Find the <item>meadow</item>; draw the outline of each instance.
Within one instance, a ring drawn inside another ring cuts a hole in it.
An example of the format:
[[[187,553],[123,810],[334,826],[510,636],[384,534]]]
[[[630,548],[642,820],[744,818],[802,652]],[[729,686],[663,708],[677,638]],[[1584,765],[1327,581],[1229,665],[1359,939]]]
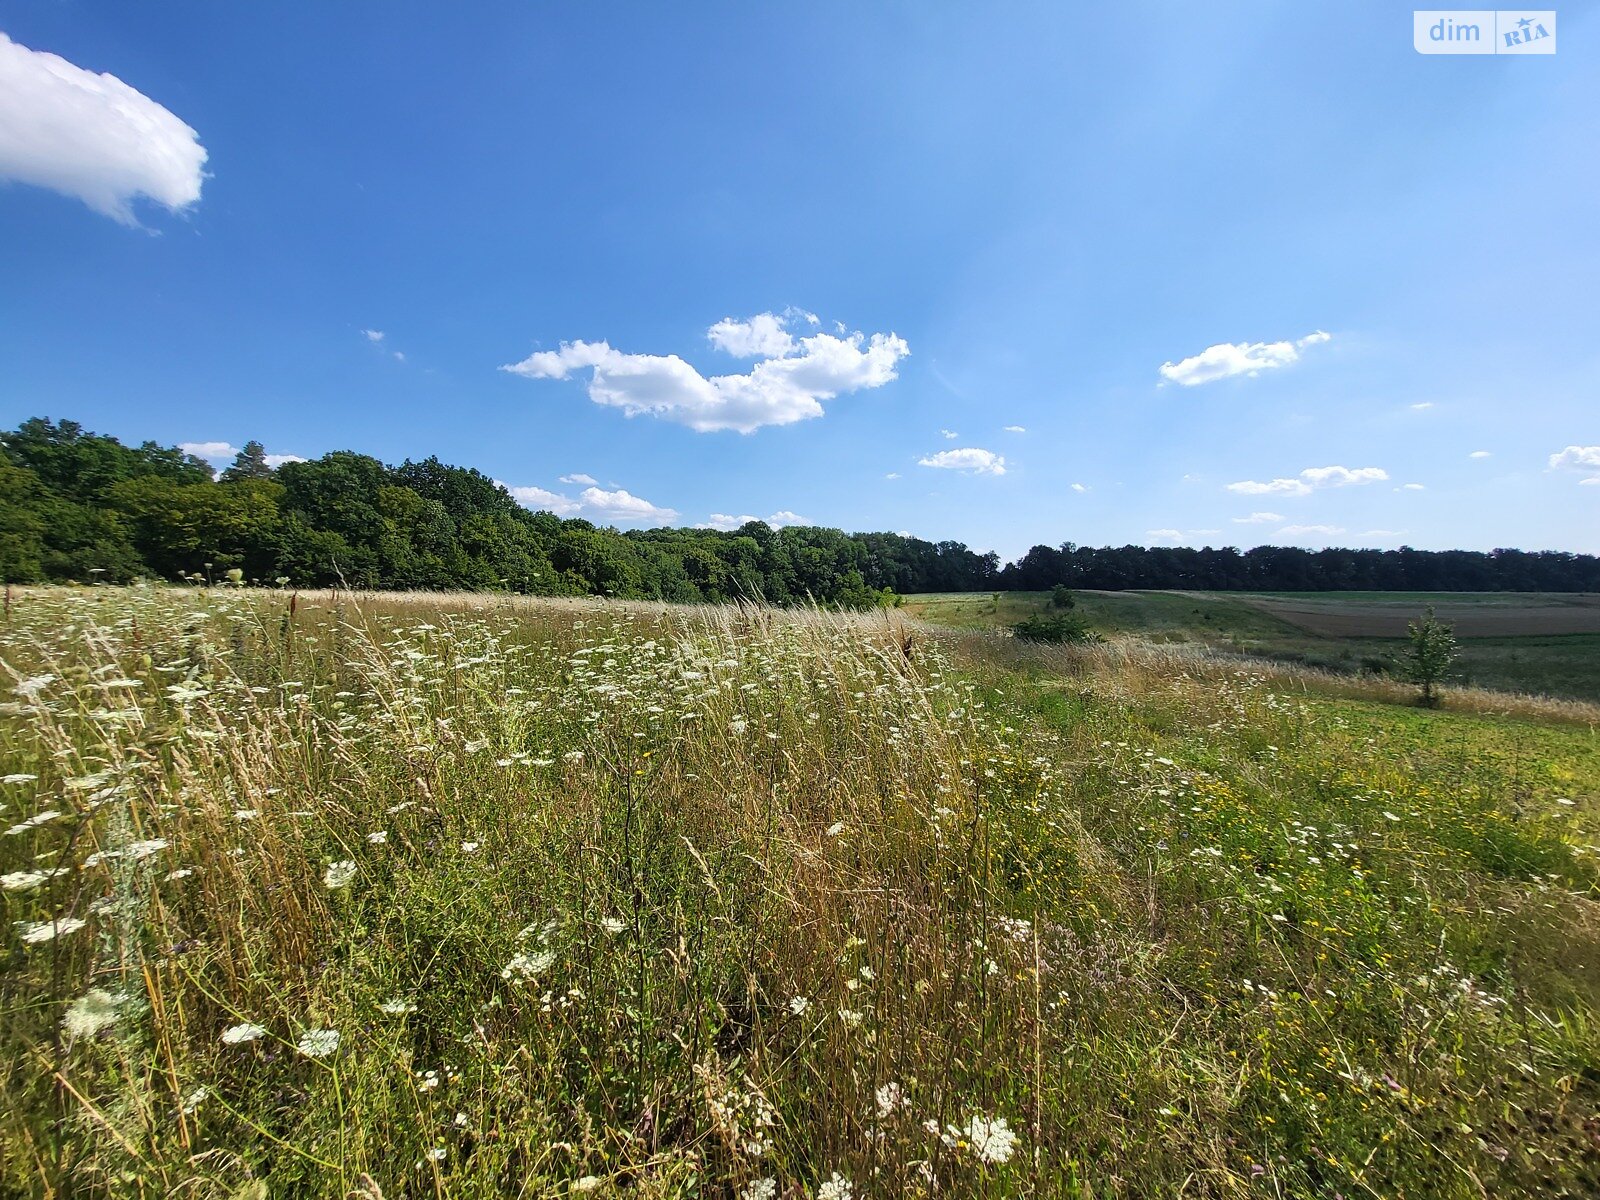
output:
[[[1449,693],[1437,712],[1405,706],[1403,690],[1212,653],[1189,640],[1121,636],[1087,647],[1032,647],[972,621],[945,629],[894,611],[873,614],[504,597],[108,587],[18,589],[0,631],[0,906],[0,1194],[53,1197],[815,1197],[1582,1197],[1600,1190],[1600,708]]]
[[[1430,606],[1457,631],[1461,654],[1450,675],[1457,685],[1600,702],[1600,598],[1591,593],[1482,593],[1368,592],[1272,593],[1077,590],[1077,611],[1093,628],[1111,636],[1128,635],[1159,642],[1189,643],[1218,651],[1344,674],[1383,673],[1404,649],[1406,625]],[[1048,592],[932,593],[906,597],[906,612],[928,620],[966,628],[1004,628],[1049,607]]]

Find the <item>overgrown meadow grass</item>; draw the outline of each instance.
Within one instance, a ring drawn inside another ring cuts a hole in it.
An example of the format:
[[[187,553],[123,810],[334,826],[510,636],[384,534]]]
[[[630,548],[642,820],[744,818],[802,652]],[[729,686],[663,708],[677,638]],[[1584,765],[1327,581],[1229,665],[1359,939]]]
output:
[[[304,597],[212,590],[39,590],[20,592],[0,640],[9,680],[0,719],[4,943],[0,1006],[0,1193],[54,1196],[807,1196],[1585,1196],[1600,1193],[1600,899],[1594,733],[1579,726],[1512,726],[1292,695],[1281,680],[1227,665],[1110,648],[1025,658],[1012,646],[872,616],[452,598]]]

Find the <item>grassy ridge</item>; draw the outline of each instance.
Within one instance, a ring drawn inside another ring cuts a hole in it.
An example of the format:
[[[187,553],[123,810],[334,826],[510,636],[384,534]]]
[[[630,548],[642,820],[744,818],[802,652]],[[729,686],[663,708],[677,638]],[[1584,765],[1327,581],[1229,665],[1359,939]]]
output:
[[[17,689],[1,710],[6,931],[0,993],[0,1192],[61,1195],[361,1195],[1116,1196],[1588,1195],[1600,1189],[1596,810],[1600,772],[1590,731],[1294,695],[1235,665],[1107,649],[1037,651],[985,636],[939,635],[880,616],[420,598],[287,605],[274,594],[97,590],[23,593],[0,644]]]

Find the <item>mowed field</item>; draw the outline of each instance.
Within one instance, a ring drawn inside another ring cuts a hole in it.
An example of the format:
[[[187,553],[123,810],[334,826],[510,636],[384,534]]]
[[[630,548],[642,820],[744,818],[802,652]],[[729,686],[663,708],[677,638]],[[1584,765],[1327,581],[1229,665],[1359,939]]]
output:
[[[1076,592],[1079,615],[1105,636],[1133,635],[1161,643],[1193,643],[1232,653],[1252,655],[1344,673],[1382,672],[1405,647],[1406,626],[1429,606],[1455,629],[1462,653],[1451,674],[1456,684],[1593,701],[1600,700],[1600,595],[1539,593],[1219,593],[1172,591],[1081,592]],[[969,628],[1006,626],[1048,606],[1047,593],[932,594],[907,597],[906,611],[934,622]]]

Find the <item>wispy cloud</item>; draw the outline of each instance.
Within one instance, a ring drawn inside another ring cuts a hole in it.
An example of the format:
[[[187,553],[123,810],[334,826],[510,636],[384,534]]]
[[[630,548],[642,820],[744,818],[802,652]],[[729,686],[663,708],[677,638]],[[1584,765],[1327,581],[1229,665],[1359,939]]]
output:
[[[584,473],[574,473],[560,476],[559,482],[571,485],[597,485],[598,481],[593,477]]]
[[[27,49],[0,32],[0,179],[40,186],[79,199],[90,208],[125,225],[137,226],[132,203],[142,196],[176,213],[200,200],[207,154],[193,129],[167,109],[110,74],[90,72],[54,54]]]
[[[362,333],[368,341],[375,343],[382,342],[386,336],[383,331],[371,329],[362,329]]]
[[[1164,380],[1189,387],[1240,375],[1254,376],[1265,370],[1279,368],[1296,362],[1305,348],[1331,340],[1331,335],[1322,331],[1317,331],[1296,340],[1267,343],[1219,343],[1176,363],[1166,362],[1158,370]]]
[[[893,333],[792,336],[787,325],[797,316],[810,322],[810,314],[764,314],[742,321],[726,317],[707,332],[714,346],[727,352],[760,359],[747,373],[706,377],[680,357],[622,353],[605,342],[564,342],[558,350],[538,352],[500,369],[530,379],[566,379],[575,372],[589,370],[588,396],[597,404],[621,408],[627,416],[647,415],[681,424],[700,432],[731,430],[747,434],[769,425],[784,425],[824,415],[823,402],[849,392],[879,387],[897,378],[896,364],[910,353],[906,342]]]
[[[1006,462],[1003,456],[983,448],[958,448],[933,453],[918,460],[919,465],[931,468],[956,470],[976,474],[1002,475],[1006,473]]]
[[[1025,427],[1018,425],[1008,425],[1003,428],[1004,432],[1016,434],[1025,434],[1027,431]]]
[[[1234,523],[1245,524],[1261,524],[1278,523],[1285,519],[1282,515],[1270,512],[1254,512],[1245,517],[1237,517],[1232,519]]]
[[[1485,450],[1476,450],[1469,453],[1468,457],[1472,459],[1486,459],[1492,457],[1492,452]]]
[[[1304,469],[1297,478],[1278,478],[1265,482],[1245,480],[1225,485],[1228,491],[1248,495],[1270,495],[1303,496],[1317,489],[1357,485],[1383,481],[1390,478],[1385,470],[1375,467],[1349,469],[1341,465]]]

